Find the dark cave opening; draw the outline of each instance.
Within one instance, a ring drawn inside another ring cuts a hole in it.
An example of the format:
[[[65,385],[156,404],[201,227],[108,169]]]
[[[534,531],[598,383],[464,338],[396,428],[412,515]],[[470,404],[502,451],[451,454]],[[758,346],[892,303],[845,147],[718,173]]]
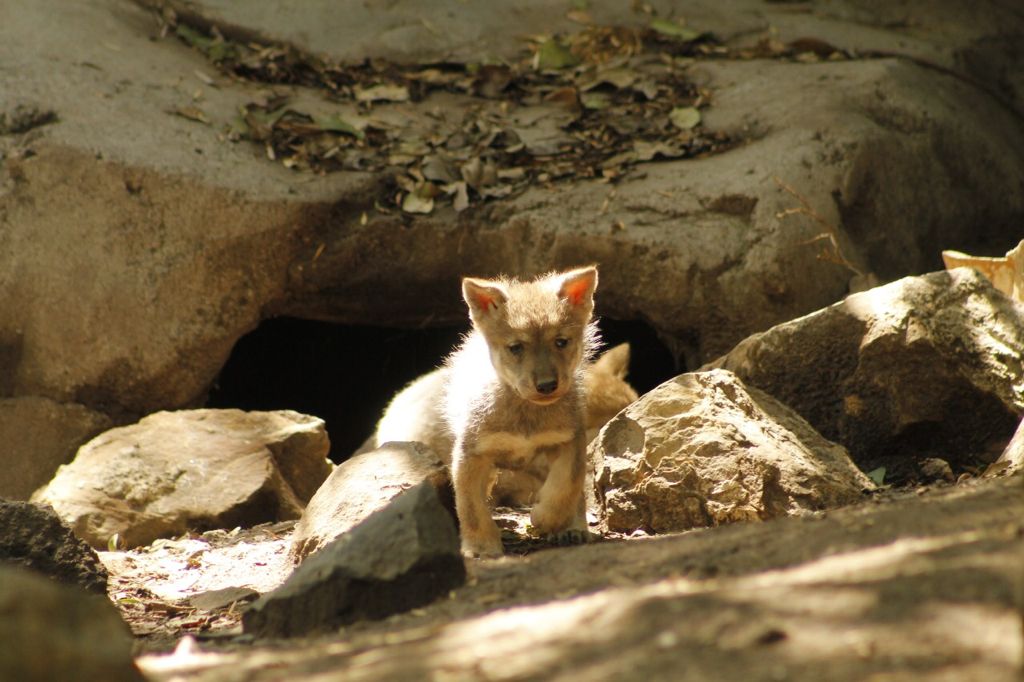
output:
[[[458,341],[465,328],[442,327],[419,329],[401,329],[375,326],[347,325],[285,317],[266,320],[259,327],[239,340],[209,394],[207,406],[213,408],[238,408],[246,410],[292,409],[324,419],[331,440],[331,460],[339,463],[360,447],[373,431],[377,421],[394,394],[415,378],[437,367]],[[644,322],[602,319],[600,323],[606,348],[628,340],[632,346],[629,381],[641,394],[678,373],[671,353],[658,339],[656,332]]]

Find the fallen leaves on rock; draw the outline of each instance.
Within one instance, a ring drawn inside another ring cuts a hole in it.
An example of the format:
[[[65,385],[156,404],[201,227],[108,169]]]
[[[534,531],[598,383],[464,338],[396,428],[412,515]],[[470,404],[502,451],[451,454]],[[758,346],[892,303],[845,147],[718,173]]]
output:
[[[689,65],[701,58],[756,58],[827,59],[846,56],[825,42],[806,39],[787,45],[769,39],[748,50],[728,50],[712,34],[690,27],[681,19],[652,18],[640,28],[596,26],[586,20],[585,8],[574,8],[583,27],[577,34],[531,36],[521,59],[506,63],[403,65],[377,60],[345,65],[304,54],[290,46],[232,43],[215,30],[208,34],[179,22],[175,35],[204,54],[230,77],[278,86],[283,90],[244,105],[228,130],[228,139],[252,141],[265,147],[267,157],[293,169],[321,173],[342,170],[389,172],[393,181],[377,204],[379,210],[397,209],[411,214],[429,214],[439,205],[452,205],[458,212],[486,200],[513,195],[532,185],[587,178],[617,181],[638,164],[664,159],[689,158],[725,151],[737,142],[722,132],[706,129],[701,110],[711,105],[712,94],[699,88],[687,76]],[[314,88],[323,95],[318,105],[301,100],[301,90],[291,86]],[[173,113],[206,123],[203,112],[189,106]]]
[[[228,130],[228,139],[253,141],[264,146],[268,157],[294,169],[324,173],[339,170],[391,171],[394,184],[379,205],[419,214],[432,212],[439,203],[461,211],[478,202],[519,193],[528,186],[578,178],[618,179],[636,164],[660,158],[677,158],[719,152],[734,143],[726,135],[701,128],[699,116],[683,130],[671,113],[707,105],[710,97],[687,79],[688,55],[713,44],[712,36],[675,31],[659,23],[643,29],[589,26],[570,36],[534,36],[522,59],[512,63],[405,66],[373,60],[353,65],[336,64],[305,55],[290,47],[234,43],[215,31],[209,34],[179,23],[176,36],[200,51],[231,77],[271,84],[314,87],[326,95],[320,112],[296,101],[295,92],[275,93],[244,105]],[[192,106],[173,113],[206,123],[202,112]]]

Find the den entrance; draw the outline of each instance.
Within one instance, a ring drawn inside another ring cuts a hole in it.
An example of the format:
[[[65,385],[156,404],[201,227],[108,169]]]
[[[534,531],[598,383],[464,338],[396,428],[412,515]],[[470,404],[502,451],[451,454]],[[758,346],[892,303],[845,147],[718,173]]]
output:
[[[324,418],[331,441],[331,459],[337,463],[345,460],[371,435],[380,416],[392,397],[413,379],[437,367],[459,341],[466,328],[444,327],[411,330],[372,326],[348,325],[284,317],[267,320],[237,343],[208,397],[208,407],[253,410],[290,409]],[[641,394],[684,370],[649,325],[642,322],[601,319],[600,325],[606,348],[628,340],[632,348],[629,381]]]

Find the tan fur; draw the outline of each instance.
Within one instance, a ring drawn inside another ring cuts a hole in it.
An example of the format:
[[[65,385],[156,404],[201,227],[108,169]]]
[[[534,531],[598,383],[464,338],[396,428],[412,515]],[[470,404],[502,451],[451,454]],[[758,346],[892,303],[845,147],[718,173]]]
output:
[[[445,422],[442,407],[448,368],[444,367],[420,377],[397,394],[384,413],[371,440],[363,450],[368,451],[391,441],[418,441],[430,447],[449,465],[454,439]],[[588,444],[613,416],[637,399],[637,393],[626,380],[630,354],[629,343],[623,343],[606,351],[595,361],[584,366],[586,430]],[[492,502],[516,506],[532,505],[548,473],[547,457],[534,457],[530,462],[523,457],[498,462],[497,478],[491,493]],[[524,440],[525,445],[516,440],[510,450],[532,453],[556,432],[547,432]]]
[[[532,281],[463,279],[463,292],[474,328],[449,358],[443,405],[444,418],[454,438],[451,466],[464,555],[475,556],[500,556],[503,551],[499,529],[491,516],[489,498],[498,465],[514,466],[543,454],[550,468],[531,513],[531,523],[540,534],[557,536],[570,531],[586,536],[583,490],[585,471],[584,360],[591,355],[597,336],[591,320],[598,271],[593,267],[552,274]]]

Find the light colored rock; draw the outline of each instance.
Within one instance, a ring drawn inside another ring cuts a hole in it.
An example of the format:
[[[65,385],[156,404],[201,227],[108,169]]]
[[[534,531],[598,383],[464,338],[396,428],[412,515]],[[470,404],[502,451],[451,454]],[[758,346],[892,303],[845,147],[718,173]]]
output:
[[[69,462],[82,444],[113,425],[109,417],[102,413],[76,404],[64,404],[41,397],[0,398],[0,460],[6,464],[0,469],[0,496],[12,499],[27,500],[35,490],[49,481],[60,465]]]
[[[1022,421],[1002,454],[985,472],[986,476],[1013,474],[1024,470],[1024,421]]]
[[[741,521],[762,520],[848,504],[874,485],[852,464],[844,448],[822,438],[803,419],[765,393],[745,386],[730,372],[717,370],[682,375],[647,393],[611,421],[600,434],[591,453],[598,462],[597,491],[609,530],[628,533],[637,529],[663,533]]]
[[[54,480],[33,495],[34,501],[50,504],[78,536],[96,548],[105,548],[110,537],[117,532],[129,548],[193,529],[223,528],[298,517],[310,496],[332,470],[326,458],[329,442],[321,419],[288,411],[247,413],[239,410],[196,410],[153,414],[133,425],[110,430],[81,447],[73,462],[60,468]]]
[[[364,521],[373,514],[388,506],[405,490],[425,481],[431,484],[449,509],[454,510],[448,470],[441,460],[430,448],[418,443],[390,442],[375,450],[352,457],[336,467],[309,502],[295,529],[289,554],[295,562],[299,562]]]
[[[707,366],[731,370],[748,385],[762,389],[795,410],[827,438],[843,444],[861,467],[869,471],[889,456],[935,456],[947,460],[956,469],[959,461],[1010,435],[1024,409],[1024,307],[1009,300],[978,272],[962,268],[905,279],[852,296],[840,303],[750,337],[726,355]]]
[[[459,539],[451,513],[442,502],[433,483],[426,480],[402,490],[386,505],[369,514],[362,522],[330,542],[296,569],[283,585],[262,597],[243,613],[245,632],[268,636],[293,636],[330,628],[364,619],[379,619],[427,604],[462,584],[466,576]]]
[[[144,679],[133,664],[131,635],[115,608],[106,597],[61,585],[22,569],[0,565],[0,639],[4,644],[0,649],[0,680],[80,680],[120,682]]]

